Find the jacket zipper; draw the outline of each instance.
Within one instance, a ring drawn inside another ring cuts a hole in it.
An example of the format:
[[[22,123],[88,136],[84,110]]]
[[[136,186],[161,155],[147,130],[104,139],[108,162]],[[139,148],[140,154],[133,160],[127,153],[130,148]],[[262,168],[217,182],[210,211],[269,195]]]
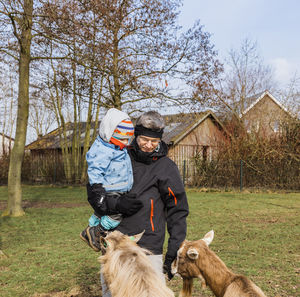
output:
[[[177,199],[170,187],[168,187],[169,193],[169,195],[170,197],[172,193],[172,197],[173,195],[175,205],[177,205]]]
[[[150,218],[151,228],[152,226],[152,231],[154,231],[153,216],[153,207],[154,209],[153,204],[153,199],[151,199],[151,207]]]

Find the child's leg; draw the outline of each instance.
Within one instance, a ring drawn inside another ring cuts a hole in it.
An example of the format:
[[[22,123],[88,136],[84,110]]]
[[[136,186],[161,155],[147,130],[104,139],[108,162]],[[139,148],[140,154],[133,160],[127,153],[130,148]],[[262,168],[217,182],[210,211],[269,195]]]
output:
[[[87,237],[89,245],[97,252],[101,250],[100,241],[100,236],[104,237],[107,235],[107,231],[110,230],[114,229],[120,224],[122,216],[120,215],[107,216],[103,216],[100,218],[94,214],[90,217],[89,222],[89,227],[86,229],[85,240]]]
[[[87,230],[89,227],[85,228],[80,234],[80,238],[84,241],[90,246],[89,241],[87,234]]]
[[[89,244],[95,251],[99,251],[101,250],[100,241],[100,236],[104,237],[106,236],[108,231],[114,229],[120,224],[122,216],[121,215],[107,216],[103,216],[100,218],[96,217],[98,216],[92,215],[89,221],[90,227],[88,227],[86,231],[89,243]]]
[[[89,225],[90,227],[99,225],[100,223],[100,218],[94,214],[89,218]]]
[[[88,232],[87,232],[90,227],[99,225],[100,221],[100,218],[94,214],[89,218],[89,226],[83,230],[80,234],[80,238],[88,244],[88,245],[94,249],[94,248],[95,247],[91,246],[88,235]],[[96,250],[99,251],[99,249]]]
[[[88,227],[86,231],[89,243],[90,246],[97,252],[101,250],[100,242],[100,238],[101,236],[104,237],[107,235],[107,230],[104,229],[101,225],[102,224],[99,224],[95,226]]]
[[[122,216],[118,214],[119,215],[103,216],[100,219],[100,223],[103,228],[107,230],[111,230],[116,228],[120,223],[122,219]]]

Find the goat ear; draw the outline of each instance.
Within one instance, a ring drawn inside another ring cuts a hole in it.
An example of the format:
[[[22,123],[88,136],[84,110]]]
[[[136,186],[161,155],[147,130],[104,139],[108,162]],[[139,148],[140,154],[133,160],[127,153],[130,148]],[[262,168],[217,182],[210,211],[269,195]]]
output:
[[[193,260],[197,259],[199,255],[198,251],[194,248],[190,248],[187,252],[188,257]]]
[[[214,231],[212,230],[210,231],[206,234],[202,240],[208,245],[210,245],[210,244],[212,241],[214,237]]]
[[[143,235],[145,231],[144,229],[142,232],[133,236],[132,235],[133,241],[138,242],[141,238]]]

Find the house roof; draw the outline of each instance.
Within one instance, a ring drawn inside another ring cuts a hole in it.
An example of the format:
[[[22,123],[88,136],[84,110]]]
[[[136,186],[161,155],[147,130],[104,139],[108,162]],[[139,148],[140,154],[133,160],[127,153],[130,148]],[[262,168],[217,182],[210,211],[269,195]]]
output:
[[[267,95],[272,100],[283,110],[287,113],[290,114],[288,110],[276,99],[275,98],[268,90],[265,91],[260,93],[252,97],[254,98],[256,97],[257,99],[250,105],[240,114],[240,118],[246,114],[250,110],[260,101]]]
[[[205,119],[210,118],[214,121],[219,128],[229,135],[225,128],[213,112],[209,110],[204,112],[198,113],[181,114],[169,115],[165,115],[164,117],[166,124],[163,136],[163,140],[168,144],[176,145],[179,142],[193,130],[201,124]]]
[[[213,120],[216,125],[227,134],[229,134],[213,112],[211,111],[204,111],[206,112],[184,114],[184,113],[168,115],[163,115],[166,125],[164,130],[163,139],[167,144],[171,145],[175,145],[183,139],[187,135],[193,130],[200,125],[203,121],[209,117]],[[62,128],[57,128],[44,136],[29,144],[24,148],[29,150],[33,150],[56,149],[61,148],[60,137],[61,132],[62,134]],[[67,140],[68,146],[71,146],[73,135],[74,123],[66,123],[67,136]],[[86,122],[80,122],[81,131],[80,140],[83,145],[85,134]],[[94,130],[92,124],[91,136]]]
[[[14,138],[11,137],[3,133],[0,133],[0,137],[4,137],[10,140],[14,141]]]
[[[25,149],[30,150],[51,149],[56,149],[61,148],[60,137],[62,133],[62,128],[60,127],[43,136],[39,138],[35,141],[29,144],[25,147]],[[73,137],[74,123],[70,122],[66,123],[66,130],[67,138],[64,143],[68,143],[68,146],[71,146],[72,141]],[[80,141],[82,145],[84,140],[85,134],[86,122],[81,122],[79,123],[80,127]],[[91,136],[94,130],[94,128],[93,127],[95,123],[91,123]]]

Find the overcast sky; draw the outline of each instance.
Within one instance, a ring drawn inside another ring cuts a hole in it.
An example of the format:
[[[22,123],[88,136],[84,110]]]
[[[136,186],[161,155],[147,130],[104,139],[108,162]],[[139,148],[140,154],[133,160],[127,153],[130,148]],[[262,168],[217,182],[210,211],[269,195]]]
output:
[[[191,27],[196,20],[200,18],[200,23],[204,26],[204,30],[212,34],[211,40],[221,57],[225,57],[231,48],[238,49],[245,38],[249,39],[257,42],[259,52],[265,63],[272,66],[274,70],[276,79],[284,84],[296,73],[300,77],[300,0],[183,0],[182,12],[179,19],[180,23],[184,28]]]

